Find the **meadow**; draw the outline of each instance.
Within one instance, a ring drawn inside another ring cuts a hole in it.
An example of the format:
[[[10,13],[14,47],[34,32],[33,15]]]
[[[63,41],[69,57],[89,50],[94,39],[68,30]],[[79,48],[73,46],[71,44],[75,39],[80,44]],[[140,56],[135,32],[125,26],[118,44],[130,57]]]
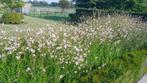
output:
[[[103,16],[96,18],[97,17],[92,18],[92,17],[88,18],[85,22],[74,25],[67,23],[58,22],[50,20],[46,20],[25,16],[25,23],[17,25],[4,24],[0,24],[0,82],[3,83],[64,83],[107,83],[105,82],[112,83],[133,83],[138,81],[143,74],[147,73],[147,23],[143,22],[136,18],[133,18],[127,15],[116,15],[112,16],[108,15],[109,16]]]

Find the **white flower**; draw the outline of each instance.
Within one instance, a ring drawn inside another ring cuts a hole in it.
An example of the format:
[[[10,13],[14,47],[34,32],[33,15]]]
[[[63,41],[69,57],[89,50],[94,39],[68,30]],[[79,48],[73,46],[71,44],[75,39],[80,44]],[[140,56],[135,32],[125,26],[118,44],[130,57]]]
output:
[[[74,71],[74,73],[77,73],[77,71]]]
[[[46,72],[46,69],[42,67],[39,68],[43,71],[41,72]]]
[[[67,48],[67,44],[64,44],[64,48],[66,49]]]
[[[62,34],[65,36],[67,36],[67,33]]]
[[[44,68],[41,70],[44,72],[46,72],[46,69]]]
[[[55,38],[56,38],[56,35],[55,34],[51,34],[52,37]]]
[[[102,67],[104,67],[108,64],[103,64]]]
[[[36,55],[34,54],[31,56],[36,57]]]
[[[79,65],[79,61],[76,61],[75,64],[78,65]]]
[[[60,78],[61,80],[64,76],[65,75],[60,75],[59,79]]]
[[[36,51],[32,48],[29,50],[32,51],[30,52],[34,54],[35,52]]]
[[[62,47],[57,47],[56,50],[58,50],[62,49]]]
[[[19,31],[17,26],[15,29],[16,33],[17,32]]]
[[[31,68],[29,66],[26,70],[26,72],[32,71],[31,70]]]
[[[20,60],[21,56],[16,56],[16,59],[19,60]]]
[[[74,46],[74,49],[78,52],[81,50],[78,48],[76,47],[78,46]]]
[[[39,44],[39,48],[42,48],[44,46],[41,44]]]

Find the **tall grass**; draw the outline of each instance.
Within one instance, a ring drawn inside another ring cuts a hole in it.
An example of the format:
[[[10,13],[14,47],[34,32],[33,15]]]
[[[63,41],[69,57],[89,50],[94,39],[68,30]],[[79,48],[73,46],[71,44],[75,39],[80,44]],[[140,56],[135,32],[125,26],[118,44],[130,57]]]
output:
[[[115,15],[117,16],[108,16],[96,18],[90,18],[83,23],[78,24],[78,26],[67,25],[61,26],[57,29],[56,25],[51,27],[46,28],[34,29],[28,29],[20,30],[16,28],[15,30],[15,34],[10,35],[4,30],[5,24],[1,25],[0,32],[0,81],[8,83],[14,82],[23,83],[29,82],[30,83],[64,83],[68,82],[69,83],[86,83],[91,82],[95,83],[100,82],[113,82],[121,77],[121,75],[125,73],[124,64],[129,70],[129,66],[126,65],[130,65],[129,61],[125,63],[118,58],[122,57],[126,57],[124,55],[129,52],[139,50],[147,50],[147,24],[143,23],[137,19],[131,18],[128,16]],[[128,56],[126,60],[132,60],[128,58]]]

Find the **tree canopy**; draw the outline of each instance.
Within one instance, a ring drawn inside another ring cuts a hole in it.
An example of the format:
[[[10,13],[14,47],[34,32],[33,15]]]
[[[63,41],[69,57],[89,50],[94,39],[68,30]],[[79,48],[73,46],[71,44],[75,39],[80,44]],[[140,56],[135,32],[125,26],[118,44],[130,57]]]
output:
[[[22,7],[24,4],[25,3],[21,0],[0,0],[1,3],[6,4],[7,7],[13,10],[13,9]]]
[[[83,8],[90,8],[105,9],[119,9],[129,11],[143,11],[145,6],[144,6],[140,4],[144,2],[144,0],[73,0],[76,1],[76,7]]]
[[[69,16],[71,16],[71,20],[77,20],[75,21],[80,20],[78,19],[82,16],[89,16],[95,14],[97,15],[99,11],[102,12],[104,13],[101,13],[102,15],[109,14],[117,11],[114,10],[117,10],[118,12],[125,11],[131,14],[136,13],[143,13],[147,12],[147,4],[143,5],[144,2],[145,4],[145,0],[72,0],[76,2],[76,13],[72,15]]]
[[[32,0],[28,1],[28,3],[30,3],[34,6],[43,7],[47,6],[45,7],[49,6],[48,2],[46,1],[30,1]]]
[[[61,0],[59,1],[59,5],[64,11],[64,9],[69,8],[69,1],[67,0]]]

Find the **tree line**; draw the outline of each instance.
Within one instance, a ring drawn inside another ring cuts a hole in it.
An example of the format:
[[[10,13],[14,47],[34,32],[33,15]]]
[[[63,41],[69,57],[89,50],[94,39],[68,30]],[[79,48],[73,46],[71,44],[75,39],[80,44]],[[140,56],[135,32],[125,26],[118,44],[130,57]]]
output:
[[[27,3],[31,3],[33,6],[42,7],[50,7],[48,6],[54,7],[58,7],[62,8],[63,11],[68,8],[69,8],[73,7],[72,2],[71,2],[67,0],[61,0],[58,2],[53,2],[49,4],[48,2],[44,1],[30,1],[32,0],[28,1]],[[22,8],[24,6],[25,2],[22,0],[0,0],[0,4],[1,2],[5,7],[6,8],[10,9],[11,12],[15,12],[15,9],[20,8]]]
[[[30,2],[33,6],[44,7],[60,7],[61,5],[59,4],[62,4],[66,6],[68,5],[68,7],[73,7],[74,5],[73,6],[72,1],[64,0],[59,0],[59,2],[53,2],[49,3],[46,1],[30,1],[32,0],[28,1],[29,4]]]
[[[144,4],[144,0],[74,0],[76,3],[76,7],[85,8],[90,8],[105,9],[119,9],[129,11],[141,12],[144,11],[147,6],[142,5],[143,2]]]
[[[140,13],[147,12],[147,3],[145,3],[145,1],[147,2],[147,0],[73,0],[70,2],[67,0],[59,0],[59,2],[57,3],[50,3],[54,6],[57,6],[62,8],[63,11],[71,6],[72,2],[75,2],[76,3],[75,8],[76,6],[76,13],[74,15],[70,15],[72,16],[70,17],[75,19],[76,17],[78,18],[82,16],[87,16],[94,15],[92,14],[96,12],[93,10],[87,10],[90,9],[98,9],[105,10],[111,12],[117,10],[130,12],[128,13],[138,13],[138,12]],[[15,9],[15,8],[19,8],[23,7],[24,3],[23,0],[0,0],[1,3],[6,5],[6,7],[7,7],[12,11],[16,10]],[[49,4],[45,1],[30,1],[27,3],[31,3],[35,6],[39,6],[43,5],[44,6],[48,6]]]
[[[135,13],[147,13],[147,4],[145,2],[145,0],[73,0],[76,4],[76,12],[77,13],[73,14],[70,15],[72,19],[79,19],[79,17],[84,16],[88,16],[93,15],[94,12],[94,15],[97,11],[98,10],[108,11],[106,12],[107,14],[112,13],[116,11],[124,11],[130,13],[130,14]],[[142,5],[145,4],[146,4],[146,5]],[[93,10],[88,10],[91,9]]]

